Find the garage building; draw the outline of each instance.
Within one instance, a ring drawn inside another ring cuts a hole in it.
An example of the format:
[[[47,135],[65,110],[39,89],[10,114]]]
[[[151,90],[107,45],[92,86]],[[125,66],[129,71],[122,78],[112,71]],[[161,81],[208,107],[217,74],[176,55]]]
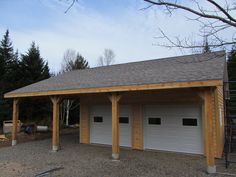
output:
[[[147,149],[205,155],[207,162],[207,169],[210,173],[215,172],[215,158],[221,158],[223,150],[224,140],[224,125],[223,84],[227,77],[227,72],[224,51],[175,57],[137,62],[73,71],[27,86],[5,94],[5,98],[13,98],[13,115],[14,127],[12,143],[16,145],[16,121],[18,120],[19,100],[24,97],[50,96],[53,106],[53,133],[52,137],[53,141],[52,146],[53,150],[57,151],[59,147],[59,106],[60,100],[68,96],[78,96],[80,100],[80,143],[91,144],[103,144],[112,146],[112,158],[119,159],[120,147],[128,147],[134,149],[143,150]]]

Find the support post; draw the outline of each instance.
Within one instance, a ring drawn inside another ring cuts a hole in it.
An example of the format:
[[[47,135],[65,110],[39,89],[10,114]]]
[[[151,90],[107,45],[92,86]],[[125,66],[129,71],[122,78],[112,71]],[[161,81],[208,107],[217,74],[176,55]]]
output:
[[[121,96],[116,93],[112,93],[110,99],[112,103],[112,159],[117,160],[119,159],[119,150],[120,152],[119,145],[119,103],[118,103],[121,97]]]
[[[206,89],[204,93],[204,121],[205,129],[204,127],[205,141],[205,146],[207,165],[207,173],[211,174],[216,173],[215,158],[215,153],[214,155],[215,150],[213,132],[213,115],[214,117],[213,111],[214,101],[213,103],[214,97],[214,93],[213,89]]]
[[[19,113],[19,99],[15,98],[13,101],[13,116],[12,120],[13,119],[12,134],[12,146],[15,146],[17,143],[17,129],[18,125]]]
[[[57,96],[52,96],[51,99],[53,107],[53,124],[52,141],[52,151],[56,152],[57,151],[59,150],[59,106],[60,98]]]

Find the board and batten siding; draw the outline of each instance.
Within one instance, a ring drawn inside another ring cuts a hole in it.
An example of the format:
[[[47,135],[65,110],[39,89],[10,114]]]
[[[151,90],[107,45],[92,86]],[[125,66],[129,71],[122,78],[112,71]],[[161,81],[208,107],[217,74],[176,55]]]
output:
[[[89,105],[85,103],[84,104],[82,100],[81,102],[80,107],[80,143],[87,144],[89,144],[90,140],[90,131],[89,114]]]
[[[223,91],[223,87],[221,86],[217,86],[215,90],[215,100],[214,98],[215,104],[215,108],[214,112],[215,116],[215,138],[214,136],[216,149],[215,156],[218,158],[222,157],[223,150],[224,146],[224,104]]]
[[[132,105],[132,148],[135,149],[139,150],[143,150],[143,111],[142,111],[143,109],[141,104],[136,104]]]

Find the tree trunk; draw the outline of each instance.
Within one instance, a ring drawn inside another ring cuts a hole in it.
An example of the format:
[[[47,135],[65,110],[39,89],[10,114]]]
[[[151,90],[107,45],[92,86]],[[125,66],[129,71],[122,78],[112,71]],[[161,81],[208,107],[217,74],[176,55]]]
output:
[[[66,126],[69,126],[69,118],[70,104],[70,100],[67,100],[66,111]]]

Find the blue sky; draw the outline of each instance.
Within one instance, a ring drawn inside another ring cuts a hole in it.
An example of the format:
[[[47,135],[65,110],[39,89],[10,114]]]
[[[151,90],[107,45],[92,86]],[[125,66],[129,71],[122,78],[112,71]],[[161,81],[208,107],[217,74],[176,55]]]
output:
[[[1,21],[0,22],[0,38],[5,33],[6,29],[10,29],[10,34],[14,47],[21,53],[25,53],[29,47],[31,42],[34,41],[38,44],[43,58],[47,60],[52,71],[56,71],[60,70],[63,54],[66,49],[73,49],[81,53],[89,62],[92,67],[97,65],[97,59],[103,52],[104,48],[111,48],[116,54],[116,63],[121,63],[151,59],[186,54],[190,53],[188,51],[184,53],[177,49],[170,49],[154,46],[158,39],[154,38],[159,35],[158,27],[162,29],[172,36],[192,35],[197,33],[198,24],[191,22],[187,22],[183,12],[179,12],[175,13],[174,18],[169,16],[158,10],[139,10],[147,5],[141,0],[80,0],[78,4],[75,4],[67,14],[64,13],[69,4],[62,0],[0,0]],[[193,36],[193,38],[199,39],[199,37]]]

